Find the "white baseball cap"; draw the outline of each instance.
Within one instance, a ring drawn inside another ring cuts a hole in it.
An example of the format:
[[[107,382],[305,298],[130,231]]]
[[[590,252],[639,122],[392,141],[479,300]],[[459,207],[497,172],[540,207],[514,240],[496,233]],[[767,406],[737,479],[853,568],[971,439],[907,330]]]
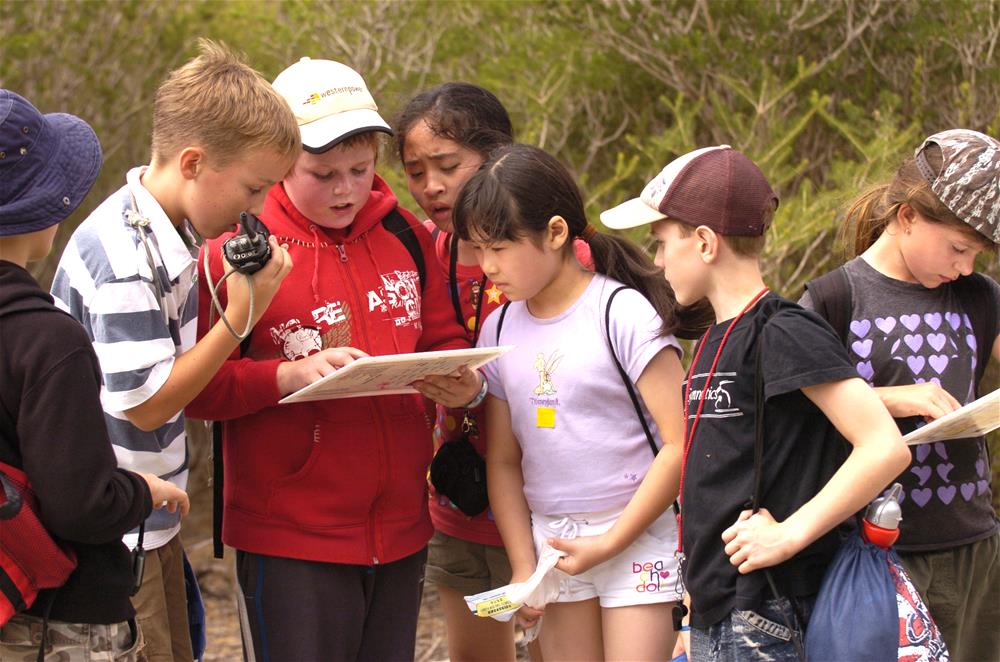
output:
[[[323,153],[348,137],[367,131],[379,131],[392,134],[392,130],[377,111],[377,106],[361,75],[346,65],[331,60],[303,58],[280,73],[272,84],[275,90],[285,98],[292,110],[299,126],[304,149],[312,153]]]

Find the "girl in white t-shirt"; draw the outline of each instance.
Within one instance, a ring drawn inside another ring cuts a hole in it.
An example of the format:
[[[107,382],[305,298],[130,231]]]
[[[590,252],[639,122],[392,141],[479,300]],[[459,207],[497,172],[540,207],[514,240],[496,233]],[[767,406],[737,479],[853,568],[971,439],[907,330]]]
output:
[[[535,570],[537,552],[549,538],[599,534],[609,529],[648,472],[666,472],[673,490],[659,493],[664,511],[676,496],[683,436],[680,350],[672,334],[680,328],[681,317],[695,319],[695,311],[680,310],[667,283],[641,250],[626,240],[599,233],[586,220],[581,193],[564,167],[544,151],[525,145],[512,145],[497,150],[461,190],[453,213],[456,235],[472,244],[485,274],[513,303],[493,313],[483,325],[479,345],[515,345],[514,349],[486,367],[490,395],[487,400],[488,451],[487,460],[490,502],[512,566],[513,582],[523,581]],[[669,511],[629,548],[583,574],[563,579],[559,599],[544,608],[545,624],[540,639],[545,659],[669,659],[676,637],[670,626],[670,611],[682,592],[673,555],[677,529]],[[587,271],[578,263],[571,243],[578,237],[589,243],[596,273]],[[648,439],[616,362],[616,358],[640,397],[641,414],[653,432]],[[543,611],[522,606],[517,618],[528,628],[540,618]],[[685,330],[696,333],[696,321]],[[655,460],[653,448],[663,446]]]

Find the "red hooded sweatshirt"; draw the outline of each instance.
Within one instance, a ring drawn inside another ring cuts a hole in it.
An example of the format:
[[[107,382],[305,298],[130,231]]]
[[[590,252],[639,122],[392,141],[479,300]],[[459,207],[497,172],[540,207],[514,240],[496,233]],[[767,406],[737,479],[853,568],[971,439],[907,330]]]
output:
[[[352,346],[374,355],[463,348],[470,345],[450,306],[444,276],[439,269],[428,267],[422,292],[415,262],[403,243],[380,223],[398,201],[383,179],[376,177],[371,195],[350,226],[339,230],[316,226],[296,209],[280,183],[270,190],[261,219],[275,237],[288,246],[294,266],[254,330],[244,358],[236,352],[186,410],[191,417],[224,421],[224,543],[238,549],[261,554],[336,563],[369,565],[397,560],[423,549],[433,532],[427,507],[427,472],[432,453],[432,421],[421,395],[393,395],[278,405],[277,366],[282,361],[298,359],[329,347]],[[431,236],[408,211],[400,209],[424,250],[426,266],[436,264]],[[200,276],[198,337],[206,333],[211,300],[203,271]],[[228,235],[206,243],[215,281],[224,273],[219,248]]]

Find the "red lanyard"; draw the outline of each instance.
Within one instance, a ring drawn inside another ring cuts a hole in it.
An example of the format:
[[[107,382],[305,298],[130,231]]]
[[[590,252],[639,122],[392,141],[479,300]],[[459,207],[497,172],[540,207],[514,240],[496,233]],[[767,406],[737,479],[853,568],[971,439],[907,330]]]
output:
[[[689,368],[684,396],[685,442],[683,451],[678,501],[681,502],[688,458],[705,402],[705,397],[724,347],[732,330],[745,313],[753,307],[769,290],[766,286],[735,316],[726,329],[712,362],[699,398],[699,403],[695,414],[693,423],[689,423],[689,399],[693,375],[710,330],[706,331],[699,342],[698,347]],[[677,516],[678,530],[678,552],[682,552],[682,514]]]

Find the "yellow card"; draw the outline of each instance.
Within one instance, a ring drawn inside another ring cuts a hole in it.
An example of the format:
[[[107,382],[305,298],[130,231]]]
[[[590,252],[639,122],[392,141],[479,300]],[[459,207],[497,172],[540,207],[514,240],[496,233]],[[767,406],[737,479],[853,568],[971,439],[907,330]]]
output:
[[[482,617],[487,617],[518,609],[521,605],[513,604],[507,599],[505,595],[501,595],[481,602],[476,604],[476,615]]]
[[[536,424],[538,428],[555,428],[555,409],[548,407],[539,407],[536,409],[537,415]]]

